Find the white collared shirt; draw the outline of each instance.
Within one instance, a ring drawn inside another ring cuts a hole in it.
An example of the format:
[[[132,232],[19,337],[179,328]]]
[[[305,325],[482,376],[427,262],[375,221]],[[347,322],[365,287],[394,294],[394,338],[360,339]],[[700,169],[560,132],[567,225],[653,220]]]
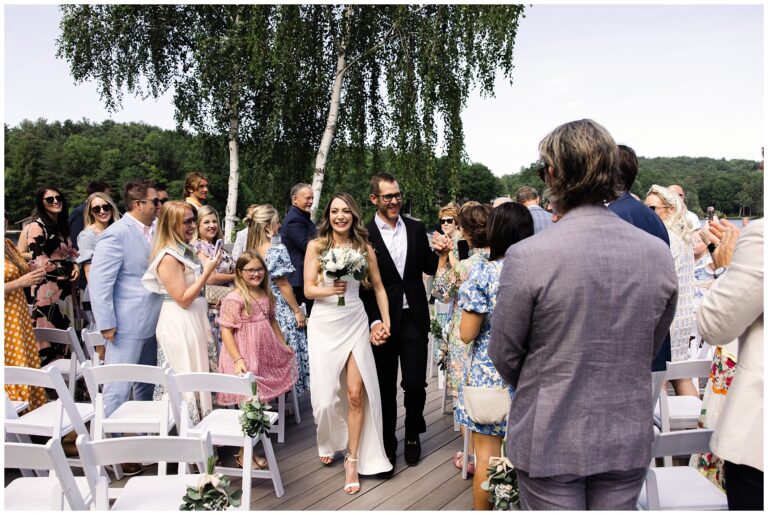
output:
[[[139,229],[146,240],[151,246],[151,241],[155,231],[157,218],[154,219],[152,223],[148,232],[145,232],[146,225],[131,215],[130,212],[126,212],[123,216],[127,216]]]
[[[407,233],[403,219],[399,216],[394,228],[381,218],[378,213],[374,217],[376,224],[380,231],[384,243],[402,279],[404,275],[404,270],[406,262],[407,248]],[[408,309],[408,305],[406,295],[403,293],[403,309]]]

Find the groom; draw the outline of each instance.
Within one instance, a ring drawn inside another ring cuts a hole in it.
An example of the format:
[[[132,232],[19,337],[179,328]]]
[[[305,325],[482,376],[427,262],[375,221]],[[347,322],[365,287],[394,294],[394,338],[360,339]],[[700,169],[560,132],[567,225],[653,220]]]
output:
[[[427,430],[423,414],[426,396],[426,373],[428,348],[429,312],[422,274],[434,275],[439,257],[430,249],[425,227],[421,222],[401,217],[402,193],[395,178],[386,172],[372,177],[370,199],[378,211],[368,225],[369,241],[375,252],[382,280],[387,293],[391,322],[390,335],[381,323],[375,301],[366,301],[369,317],[372,321],[371,338],[375,341],[387,341],[382,345],[373,347],[381,396],[384,448],[393,467],[392,471],[380,474],[380,478],[393,475],[398,441],[395,435],[397,415],[397,390],[398,360],[401,368],[405,411],[405,443],[404,456],[407,463],[414,464],[420,459],[421,451],[419,435]]]

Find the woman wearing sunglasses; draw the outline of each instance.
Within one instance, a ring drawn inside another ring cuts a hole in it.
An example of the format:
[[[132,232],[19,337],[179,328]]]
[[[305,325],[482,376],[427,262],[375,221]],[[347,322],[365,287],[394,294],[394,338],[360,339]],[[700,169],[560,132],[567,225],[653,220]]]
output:
[[[87,282],[89,278],[90,266],[97,240],[102,232],[114,222],[118,220],[120,216],[115,203],[108,194],[101,192],[95,192],[90,195],[85,202],[84,215],[84,229],[78,234],[77,241],[79,252],[76,262],[81,268]],[[89,292],[86,286],[82,299],[83,307],[87,317],[89,330],[96,330],[90,306]]]
[[[32,261],[30,265],[32,269],[43,267],[46,271],[45,279],[40,285],[32,286],[33,306],[33,321],[37,327],[49,327],[65,329],[70,325],[70,315],[73,311],[72,302],[73,285],[80,273],[74,262],[77,255],[70,238],[68,224],[68,205],[61,191],[50,185],[38,189],[34,195],[36,217],[27,227],[25,234]],[[64,345],[56,344],[52,347],[47,343],[39,343],[42,366],[64,355]]]

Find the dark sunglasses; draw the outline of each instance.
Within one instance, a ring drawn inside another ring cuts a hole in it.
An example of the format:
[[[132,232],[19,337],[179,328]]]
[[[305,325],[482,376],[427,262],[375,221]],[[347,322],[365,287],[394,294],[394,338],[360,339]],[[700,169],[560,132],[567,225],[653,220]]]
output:
[[[160,199],[158,198],[155,198],[151,199],[135,199],[136,202],[144,203],[148,202],[152,202],[152,204],[156,207],[160,206],[162,203]]]
[[[665,206],[646,206],[649,207],[651,210],[656,211],[658,209],[667,209],[667,207]]]
[[[160,204],[164,204],[170,200],[170,198],[166,197],[167,198],[158,199],[160,200]]]
[[[454,223],[454,219],[452,218],[442,218],[439,220],[441,224]]]
[[[51,205],[55,203],[59,203],[63,200],[61,195],[56,195],[54,196],[50,196],[46,197],[43,199],[47,204]]]
[[[542,182],[546,182],[545,179],[545,175],[547,170],[549,166],[546,161],[542,158],[540,158],[536,166],[536,171],[538,176]]]
[[[91,210],[94,214],[98,214],[102,212],[107,213],[111,212],[112,210],[112,206],[108,204],[104,205],[92,206]]]

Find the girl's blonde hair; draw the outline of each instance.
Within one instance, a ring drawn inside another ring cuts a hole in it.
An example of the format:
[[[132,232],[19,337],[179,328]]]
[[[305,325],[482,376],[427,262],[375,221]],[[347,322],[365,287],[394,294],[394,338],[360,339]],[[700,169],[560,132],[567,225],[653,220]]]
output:
[[[320,247],[318,253],[321,255],[334,246],[333,231],[330,221],[330,215],[331,205],[335,199],[339,199],[346,203],[349,208],[353,218],[352,222],[350,225],[349,240],[351,247],[361,253],[367,253],[368,249],[368,232],[362,222],[358,205],[352,196],[344,192],[334,194],[328,203],[324,211],[323,218],[318,228],[317,239]],[[369,268],[365,267],[361,284],[364,288],[370,288],[371,284],[369,278]],[[319,276],[322,275],[322,266],[318,260],[317,267]]]
[[[674,233],[678,236],[688,245],[692,244],[692,228],[686,218],[684,208],[680,197],[667,188],[654,184],[648,191],[647,196],[652,194],[656,196],[669,208],[670,213],[663,222],[669,231]]]
[[[260,287],[263,288],[268,299],[270,312],[274,314],[276,304],[274,295],[270,286],[269,273],[265,262],[260,254],[252,250],[247,250],[239,256],[236,263],[235,280],[235,288],[240,294],[243,300],[246,314],[250,317],[253,312],[253,301],[251,295],[249,286],[244,279],[242,270],[246,267],[248,263],[254,260],[258,260],[265,271],[263,280]]]
[[[280,222],[280,217],[278,212],[271,204],[263,204],[255,207],[248,216],[248,233],[246,249],[257,252],[263,243],[268,242],[267,229]]]
[[[110,225],[121,218],[116,204],[112,198],[107,194],[103,192],[94,192],[87,198],[84,213],[84,223],[86,228],[97,221],[91,211],[91,203],[97,198],[103,200],[111,206],[111,218],[107,225]]]
[[[194,255],[191,248],[183,238],[183,223],[186,212],[189,211],[196,217],[196,211],[195,207],[188,203],[183,201],[168,201],[163,206],[157,222],[155,238],[150,260],[151,262],[158,255],[161,250],[169,246],[178,248],[182,255],[188,250],[190,254]]]
[[[204,217],[211,214],[215,215],[217,223],[217,232],[214,236],[213,240],[214,242],[218,239],[223,239],[221,227],[220,218],[216,210],[212,206],[208,205],[204,205],[203,207],[197,209],[196,232],[193,241],[201,239],[200,234],[200,225]]]

